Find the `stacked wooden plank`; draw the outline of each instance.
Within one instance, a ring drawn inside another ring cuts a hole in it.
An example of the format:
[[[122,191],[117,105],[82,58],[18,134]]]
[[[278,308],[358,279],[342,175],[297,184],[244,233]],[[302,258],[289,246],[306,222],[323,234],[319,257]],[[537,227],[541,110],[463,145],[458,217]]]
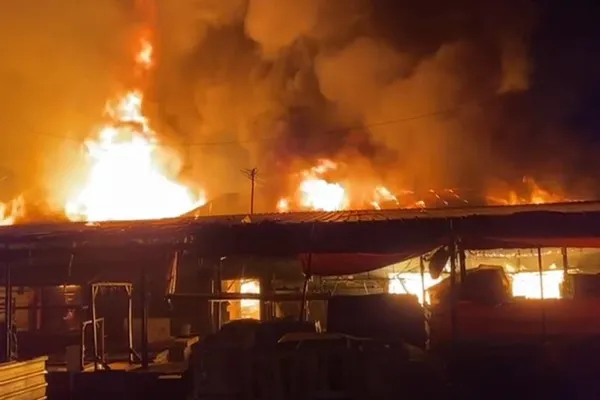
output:
[[[35,400],[45,398],[47,385],[46,380],[46,365],[47,357],[41,357],[32,360],[0,364],[0,400],[16,399],[29,400]]]

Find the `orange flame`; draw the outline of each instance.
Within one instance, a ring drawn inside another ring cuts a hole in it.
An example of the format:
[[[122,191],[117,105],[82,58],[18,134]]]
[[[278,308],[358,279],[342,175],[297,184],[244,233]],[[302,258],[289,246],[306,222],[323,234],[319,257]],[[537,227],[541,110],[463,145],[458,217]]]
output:
[[[565,202],[570,202],[574,200],[567,199],[563,196],[556,193],[552,193],[540,187],[533,178],[527,177],[523,177],[523,183],[527,186],[528,194],[524,196],[519,196],[516,191],[511,190],[504,196],[488,196],[487,198],[489,203],[500,205],[508,205],[543,204]]]
[[[4,226],[13,225],[18,222],[18,219],[24,216],[25,207],[24,206],[24,200],[23,196],[19,196],[12,200],[7,203],[0,203],[0,226]]]
[[[141,90],[132,90],[108,103],[105,111],[110,120],[101,128],[97,139],[85,141],[91,165],[85,184],[69,200],[65,206],[65,213],[71,220],[84,221],[131,220],[164,218],[179,216],[206,202],[204,197],[193,193],[186,187],[171,180],[167,176],[157,144],[157,139],[142,111],[143,97]],[[141,48],[135,59],[139,68],[148,69],[152,63],[152,45],[145,37],[141,39]]]
[[[337,164],[329,160],[320,160],[317,166],[302,172],[303,178],[299,186],[299,201],[302,208],[319,211],[337,211],[345,209],[348,204],[348,199],[346,190],[342,184],[338,183],[331,183],[321,177],[325,174],[336,169]]]

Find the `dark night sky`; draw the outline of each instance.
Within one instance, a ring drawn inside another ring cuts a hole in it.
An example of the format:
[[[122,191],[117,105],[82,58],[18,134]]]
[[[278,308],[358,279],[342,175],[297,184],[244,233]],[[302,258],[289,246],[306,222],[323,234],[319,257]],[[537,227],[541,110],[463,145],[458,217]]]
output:
[[[593,1],[584,0],[568,3],[558,0],[540,1],[541,13],[539,27],[534,40],[533,53],[536,67],[533,93],[537,96],[536,100],[545,101],[552,105],[556,101],[555,97],[562,96],[569,99],[571,107],[564,110],[564,122],[585,134],[585,140],[597,141],[600,137],[600,119],[598,115],[600,107],[600,33],[598,26],[600,15],[598,4]],[[553,112],[559,112],[554,107]]]

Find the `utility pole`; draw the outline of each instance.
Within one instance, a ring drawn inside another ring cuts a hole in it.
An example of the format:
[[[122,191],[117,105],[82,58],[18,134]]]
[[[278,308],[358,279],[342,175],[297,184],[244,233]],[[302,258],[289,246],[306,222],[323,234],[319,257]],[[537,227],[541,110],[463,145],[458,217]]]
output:
[[[247,178],[251,180],[251,187],[250,208],[250,214],[252,215],[254,211],[254,205],[255,189],[256,179],[258,174],[258,170],[257,168],[254,168],[250,169],[245,169],[241,171],[245,174]]]

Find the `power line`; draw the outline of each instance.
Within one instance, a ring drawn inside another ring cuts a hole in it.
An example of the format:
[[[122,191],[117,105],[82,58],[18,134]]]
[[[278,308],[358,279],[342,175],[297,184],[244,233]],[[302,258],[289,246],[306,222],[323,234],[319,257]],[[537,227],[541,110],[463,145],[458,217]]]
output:
[[[450,114],[455,112],[468,105],[483,103],[483,101],[474,101],[465,103],[449,108],[432,112],[411,116],[358,125],[330,129],[320,132],[323,134],[340,133],[363,129],[369,129],[408,122]],[[262,136],[251,139],[243,140],[211,141],[195,143],[176,142],[176,144],[170,143],[156,143],[156,147],[171,147],[175,146],[187,148],[196,147],[203,147],[224,146],[253,143],[280,139],[282,136]],[[32,135],[52,138],[65,141],[71,141],[81,145],[82,139],[51,134],[35,130],[30,130],[26,132]]]

